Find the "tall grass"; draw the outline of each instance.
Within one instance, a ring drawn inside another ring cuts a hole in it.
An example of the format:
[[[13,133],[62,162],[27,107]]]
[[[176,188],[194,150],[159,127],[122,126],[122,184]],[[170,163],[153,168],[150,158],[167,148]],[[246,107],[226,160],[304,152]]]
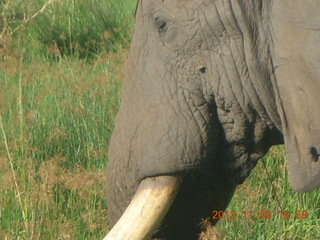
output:
[[[114,120],[120,102],[119,95],[122,77],[122,66],[127,54],[132,32],[135,0],[65,0],[49,1],[43,0],[27,1],[17,0],[2,0],[0,4],[0,133],[0,239],[100,239],[108,231],[105,196],[105,167],[107,160],[107,153]],[[235,211],[238,215],[237,219],[225,218],[215,228],[224,239],[318,239],[320,223],[319,191],[301,195],[292,192],[289,187],[286,172],[286,163],[283,148],[274,148],[265,159],[266,167],[271,175],[269,179],[261,162],[249,178],[237,191],[227,211]],[[298,218],[297,211],[308,211],[308,217]],[[272,211],[271,219],[266,219],[266,215],[259,216],[262,211]],[[290,211],[290,217],[281,219],[280,211]],[[252,212],[252,218],[243,218],[243,211]]]
[[[0,11],[2,11],[0,26],[2,27],[2,36],[11,35],[19,36],[21,40],[28,43],[27,46],[32,48],[32,53],[36,50],[50,56],[57,57],[68,55],[76,55],[80,57],[95,57],[104,50],[113,51],[128,47],[130,41],[133,23],[132,18],[135,4],[135,0],[109,0],[105,1],[95,0],[40,0],[32,1],[10,0],[4,0],[0,6]]]
[[[114,54],[101,54],[93,63],[89,64],[82,60],[61,60],[55,63],[38,61],[25,62],[16,56],[8,57],[7,61],[0,63],[1,72],[0,77],[1,114],[3,130],[0,134],[0,174],[1,178],[0,189],[0,239],[13,239],[20,237],[24,239],[55,239],[60,237],[64,234],[70,235],[70,239],[84,239],[90,236],[100,236],[101,232],[106,232],[107,223],[105,211],[106,205],[104,200],[105,192],[104,188],[105,184],[104,171],[107,160],[107,150],[115,116],[119,103],[119,92],[122,76],[121,64],[126,55],[125,50]],[[84,214],[89,218],[86,223]],[[95,230],[90,229],[91,224]]]

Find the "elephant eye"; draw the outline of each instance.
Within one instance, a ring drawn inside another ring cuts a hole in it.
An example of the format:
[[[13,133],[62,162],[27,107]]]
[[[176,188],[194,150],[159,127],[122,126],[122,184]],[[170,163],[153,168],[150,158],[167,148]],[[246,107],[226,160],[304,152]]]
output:
[[[163,33],[167,31],[169,26],[168,27],[168,23],[165,20],[158,17],[156,18],[155,19],[155,23],[159,33]]]
[[[184,46],[186,39],[183,37],[179,37],[185,35],[183,31],[179,25],[177,23],[175,19],[171,18],[165,14],[163,13],[157,13],[157,15],[152,17],[153,21],[153,28],[156,32],[157,30],[158,37],[157,35],[158,38],[166,48],[175,49],[180,48],[183,44]],[[179,44],[182,43],[181,45]]]

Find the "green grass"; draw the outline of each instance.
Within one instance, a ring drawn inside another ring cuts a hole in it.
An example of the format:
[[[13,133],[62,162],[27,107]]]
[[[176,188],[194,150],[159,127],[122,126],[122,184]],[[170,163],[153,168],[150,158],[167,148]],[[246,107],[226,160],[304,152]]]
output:
[[[0,17],[0,26],[2,29],[2,37],[8,35],[27,43],[28,50],[34,54],[35,50],[39,54],[44,53],[46,57],[50,56],[54,58],[58,58],[62,56],[77,56],[83,58],[92,57],[96,57],[103,51],[116,51],[120,49],[128,47],[131,38],[135,0],[109,0],[105,1],[95,0],[38,0],[32,1],[10,0],[5,0],[0,3],[0,10],[2,13]]]
[[[264,158],[265,166],[261,161],[246,182],[238,188],[232,201],[227,210],[236,212],[238,217],[234,219],[230,218],[222,219],[216,227],[225,238],[223,239],[275,239],[309,239],[307,240],[317,239],[320,233],[320,191],[317,190],[310,193],[302,194],[292,192],[288,181],[287,168],[287,164],[283,147],[273,147],[269,154]]]
[[[89,64],[83,60],[61,60],[57,62],[30,61],[26,62],[15,57],[8,57],[7,61],[0,63],[1,72],[0,76],[1,116],[3,124],[3,130],[0,134],[1,138],[0,151],[0,176],[2,180],[0,184],[0,240],[6,236],[10,239],[14,239],[19,236],[25,239],[56,239],[65,232],[74,238],[81,239],[97,236],[106,231],[106,214],[104,169],[107,161],[107,151],[115,115],[119,105],[119,91],[121,84],[122,63],[127,51],[123,50],[113,54],[102,54],[93,62]],[[88,227],[92,223],[95,227],[97,219],[99,225],[94,231]],[[89,222],[85,222],[83,214],[87,214]],[[7,150],[5,140],[9,143]],[[19,189],[14,185],[16,181]],[[21,204],[17,201],[21,197]]]
[[[131,39],[135,1],[98,1],[94,0],[80,1],[62,0],[48,5],[42,13],[32,18],[47,1],[1,1],[2,12],[0,24],[2,31],[0,42],[0,179],[0,239],[100,239],[108,231],[105,196],[105,170],[108,148],[114,120],[119,104],[119,94],[122,78],[122,66],[127,54],[127,47]]]
[[[104,1],[92,0],[62,0],[45,5],[49,1],[39,0],[33,1],[8,0],[0,2],[0,25],[1,29],[0,42],[0,239],[100,239],[108,231],[105,196],[105,171],[109,143],[115,116],[120,103],[119,94],[122,78],[122,66],[126,57],[132,33],[135,0],[108,0]],[[265,159],[275,191],[271,187],[271,183],[261,162],[245,183],[239,187],[228,210],[237,212],[238,219],[222,219],[215,229],[225,239],[315,239],[319,236],[320,198],[319,190],[306,194],[298,194],[291,191],[288,183],[283,149],[275,147]],[[308,218],[296,220],[295,211],[308,211]],[[272,211],[271,219],[261,219],[258,214],[262,211]],[[278,212],[283,210],[292,213],[288,219],[280,219]],[[253,218],[243,219],[243,211],[252,211]],[[43,13],[38,12],[44,7]]]

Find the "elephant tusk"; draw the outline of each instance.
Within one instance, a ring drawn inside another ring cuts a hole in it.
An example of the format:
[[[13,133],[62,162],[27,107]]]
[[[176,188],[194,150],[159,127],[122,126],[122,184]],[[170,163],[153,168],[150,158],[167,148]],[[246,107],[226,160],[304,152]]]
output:
[[[182,181],[182,177],[178,176],[157,176],[159,177],[147,178],[142,180],[131,202],[119,220],[103,240],[142,240],[149,239],[163,219],[171,206],[180,188]]]

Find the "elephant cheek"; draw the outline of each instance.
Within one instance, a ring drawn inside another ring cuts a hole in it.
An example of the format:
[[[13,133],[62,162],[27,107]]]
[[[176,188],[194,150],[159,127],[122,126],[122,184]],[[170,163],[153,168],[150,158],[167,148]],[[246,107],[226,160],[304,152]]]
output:
[[[131,156],[134,160],[139,159],[138,167],[140,170],[138,178],[142,178],[163,175],[172,174],[186,171],[197,167],[203,163],[208,156],[208,145],[210,145],[210,126],[204,122],[199,123],[200,120],[185,111],[176,111],[172,108],[167,108],[168,104],[154,108],[150,108],[147,114],[141,120],[136,131],[134,140],[131,144],[132,149]]]

